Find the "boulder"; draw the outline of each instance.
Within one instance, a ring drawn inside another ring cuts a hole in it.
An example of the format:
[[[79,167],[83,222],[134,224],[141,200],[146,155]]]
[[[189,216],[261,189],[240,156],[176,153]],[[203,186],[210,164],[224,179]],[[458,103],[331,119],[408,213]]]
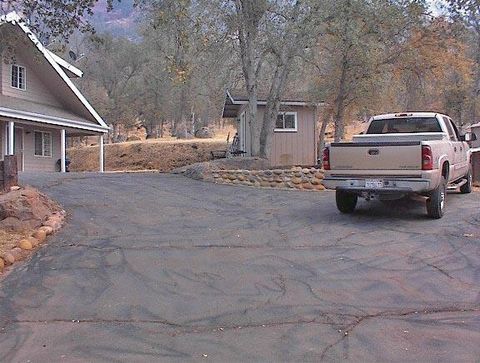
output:
[[[60,206],[45,195],[33,188],[27,187],[28,188],[13,191],[0,195],[0,228],[12,231],[22,231],[27,229],[40,227],[45,220],[53,213],[61,210]]]
[[[203,127],[201,128],[195,132],[195,137],[203,139],[209,138],[213,138],[215,135],[214,131],[207,127]]]

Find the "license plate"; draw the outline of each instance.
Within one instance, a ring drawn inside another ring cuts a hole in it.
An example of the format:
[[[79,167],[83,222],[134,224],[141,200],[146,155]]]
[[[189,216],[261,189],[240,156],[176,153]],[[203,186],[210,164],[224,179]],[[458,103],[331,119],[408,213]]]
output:
[[[383,188],[384,186],[384,181],[380,179],[367,179],[365,182],[365,187],[367,188],[376,189]]]

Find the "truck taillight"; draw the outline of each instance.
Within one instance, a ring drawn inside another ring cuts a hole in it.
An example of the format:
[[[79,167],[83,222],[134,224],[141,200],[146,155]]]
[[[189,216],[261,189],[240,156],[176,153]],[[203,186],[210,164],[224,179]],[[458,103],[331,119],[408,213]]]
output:
[[[328,147],[326,147],[323,151],[323,156],[322,161],[324,171],[325,170],[330,170],[330,152]]]
[[[422,146],[422,170],[432,170],[433,168],[433,158],[432,151],[430,146]]]

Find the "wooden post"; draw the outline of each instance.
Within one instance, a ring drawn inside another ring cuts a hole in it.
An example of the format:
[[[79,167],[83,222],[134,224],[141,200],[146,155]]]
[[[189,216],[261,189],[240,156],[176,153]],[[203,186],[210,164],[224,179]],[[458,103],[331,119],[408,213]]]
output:
[[[15,123],[13,121],[9,121],[8,125],[8,155],[13,155],[15,154],[14,145],[14,132],[15,126],[14,128]]]
[[[4,155],[8,155],[9,148],[8,147],[8,122],[5,122],[4,129],[5,140],[4,151]]]
[[[65,129],[61,129],[61,172],[64,173],[66,172],[66,133]]]
[[[99,169],[100,173],[103,173],[104,171],[104,138],[103,134],[99,136],[99,163],[100,167]]]
[[[3,169],[3,187],[4,191],[10,191],[11,187],[18,185],[18,179],[17,158],[15,155],[4,156]]]

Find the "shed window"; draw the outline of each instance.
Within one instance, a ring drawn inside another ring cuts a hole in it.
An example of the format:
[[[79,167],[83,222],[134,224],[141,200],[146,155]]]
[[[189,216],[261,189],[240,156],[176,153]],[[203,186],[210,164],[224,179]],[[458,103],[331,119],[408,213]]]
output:
[[[18,64],[12,64],[11,69],[11,85],[12,87],[17,89],[26,90],[26,71],[25,67],[17,65]]]
[[[276,124],[275,131],[297,131],[297,113],[295,112],[282,112],[278,114]]]
[[[35,142],[35,156],[50,157],[52,156],[52,140],[51,133],[49,132],[36,131],[34,132]]]

